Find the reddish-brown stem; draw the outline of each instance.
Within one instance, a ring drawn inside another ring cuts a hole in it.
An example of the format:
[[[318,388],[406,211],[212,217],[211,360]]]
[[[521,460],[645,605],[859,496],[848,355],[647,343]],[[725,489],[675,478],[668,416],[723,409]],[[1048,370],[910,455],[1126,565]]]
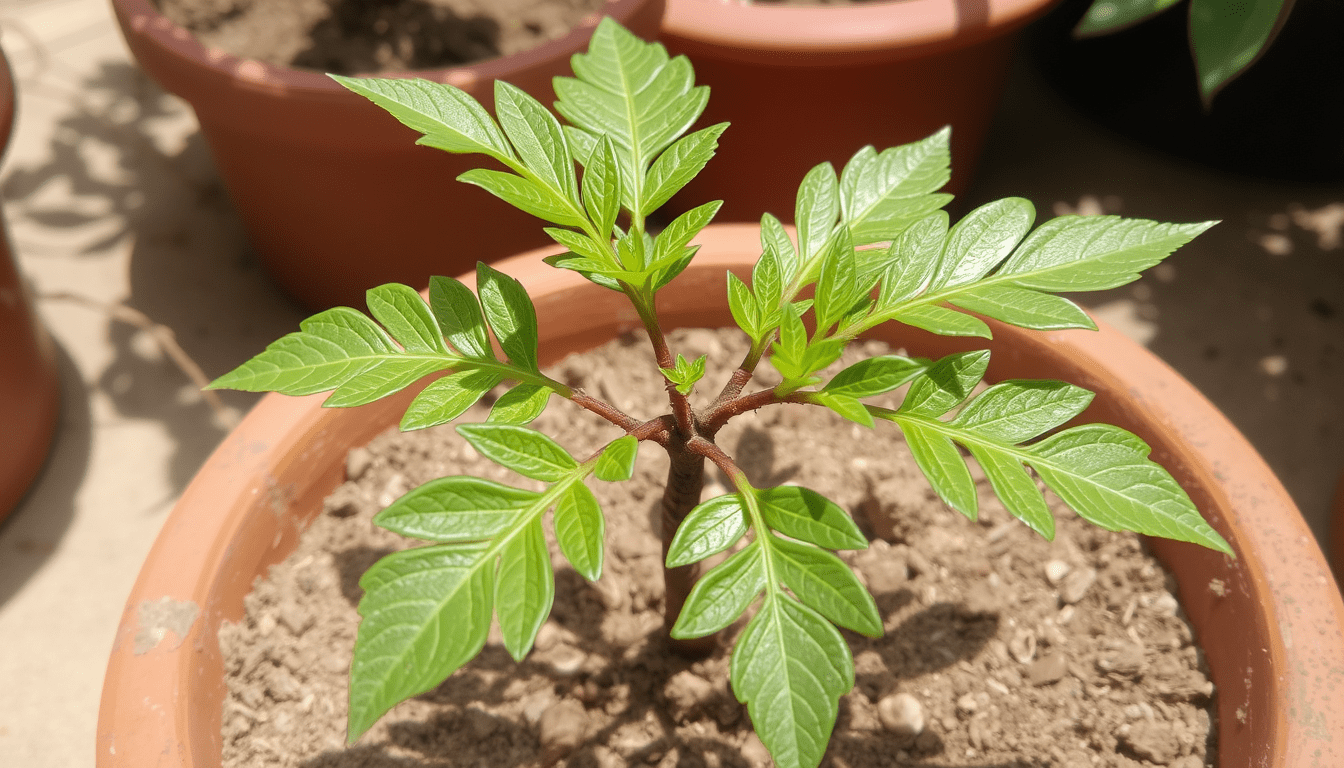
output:
[[[704,456],[681,448],[673,447],[667,451],[671,460],[661,506],[663,557],[665,563],[674,534],[687,514],[698,504],[703,484]],[[671,638],[670,633],[698,576],[696,564],[672,568],[664,568],[665,593],[664,602],[664,624],[670,648],[681,656],[700,659],[712,652],[718,643],[716,635],[687,639]]]
[[[602,400],[592,397],[582,390],[574,388],[570,397],[571,401],[584,408],[598,415],[627,432],[632,432],[641,426],[641,422]]]
[[[799,392],[781,397],[776,395],[774,390],[761,390],[711,407],[701,417],[701,433],[712,438],[730,419],[743,413],[769,405],[788,402],[802,402]]]
[[[663,369],[674,369],[675,360],[660,326],[651,300],[647,305],[636,296],[630,295],[631,300],[650,338],[658,366]],[[674,418],[683,437],[688,437],[694,433],[692,411],[686,396],[682,394],[668,380],[667,389]]]

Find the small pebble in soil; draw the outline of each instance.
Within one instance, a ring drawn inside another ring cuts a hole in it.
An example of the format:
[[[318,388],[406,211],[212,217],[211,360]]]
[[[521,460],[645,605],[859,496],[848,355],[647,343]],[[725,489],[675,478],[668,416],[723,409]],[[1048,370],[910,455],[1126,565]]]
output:
[[[1033,686],[1043,686],[1059,681],[1067,673],[1068,663],[1067,657],[1061,652],[1054,651],[1032,662],[1028,667],[1028,679]]]
[[[373,463],[373,455],[366,447],[354,447],[347,453],[346,462],[346,479],[352,481],[360,479]]]
[[[1179,753],[1180,743],[1171,725],[1167,723],[1141,720],[1121,729],[1119,734],[1120,742],[1139,758],[1161,765],[1168,765],[1174,761]]]
[[[907,693],[898,693],[882,698],[878,704],[878,715],[883,727],[895,734],[908,737],[917,736],[925,729],[925,718],[922,705],[917,698]]]
[[[1096,582],[1097,573],[1095,569],[1089,567],[1073,571],[1065,577],[1060,588],[1060,600],[1066,604],[1075,604],[1082,600]]]
[[[541,715],[539,723],[539,737],[543,748],[549,756],[560,757],[570,752],[582,742],[586,731],[587,716],[582,704],[574,700],[566,699],[552,705]]]
[[[1044,565],[1045,576],[1049,584],[1053,586],[1058,584],[1071,570],[1071,566],[1066,562],[1056,559],[1047,561]]]

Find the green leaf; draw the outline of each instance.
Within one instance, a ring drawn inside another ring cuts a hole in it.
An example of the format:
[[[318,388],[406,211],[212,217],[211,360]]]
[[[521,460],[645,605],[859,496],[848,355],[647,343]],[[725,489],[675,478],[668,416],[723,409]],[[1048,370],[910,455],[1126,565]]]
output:
[[[626,435],[608,444],[602,453],[594,467],[594,474],[598,479],[609,482],[619,482],[632,478],[634,466],[638,451],[638,439],[631,435]]]
[[[931,304],[915,304],[898,310],[892,313],[891,319],[940,335],[992,338],[992,332],[984,322],[972,316]]]
[[[501,346],[512,364],[533,371],[538,371],[538,331],[536,315],[532,302],[525,289],[518,281],[482,262],[477,264],[477,277],[478,293],[485,316]]]
[[[1094,0],[1073,32],[1076,37],[1091,37],[1115,31],[1142,21],[1176,4],[1180,0]]]
[[[579,464],[566,451],[546,435],[528,428],[509,424],[461,424],[456,429],[480,454],[497,463],[529,478],[550,482],[561,480],[572,472]]]
[[[821,248],[830,236],[840,210],[839,186],[834,168],[828,161],[812,168],[801,183],[797,196],[795,210],[795,220],[800,252],[803,262],[807,263]]]
[[[849,649],[838,630],[813,610],[776,591],[767,591],[763,604],[739,638],[732,654],[730,671],[732,686],[738,699],[746,703],[755,730],[780,768],[815,768],[823,756],[838,713],[838,698],[853,687],[854,671]]]
[[[770,528],[786,535],[830,549],[854,550],[867,548],[868,542],[852,519],[841,507],[815,491],[797,486],[780,486],[759,491],[758,496],[763,516]]]
[[[734,493],[716,497],[701,503],[689,512],[678,528],[669,547],[665,566],[672,568],[691,564],[728,549],[746,533],[748,525],[740,497]]]
[[[210,389],[227,388],[253,392],[276,391],[288,395],[306,395],[332,389],[380,363],[398,358],[401,354],[385,331],[361,312],[345,307],[337,307],[320,313],[301,322],[299,332],[291,333],[272,343],[265,350],[234,370],[218,378],[209,385]]]
[[[1139,438],[1117,427],[1106,425],[1087,425],[1066,430],[1030,447],[1030,457],[1025,460],[1057,494],[1083,518],[1109,530],[1125,530],[1198,544],[1233,555],[1227,542],[1202,519],[1190,499],[1165,469],[1147,458],[1149,449]]]
[[[582,226],[583,220],[560,198],[543,186],[523,177],[510,173],[486,169],[472,169],[458,176],[456,180],[480,187],[520,210],[547,221],[567,226]]]
[[[709,635],[726,627],[744,613],[754,599],[767,586],[766,575],[760,545],[754,542],[702,575],[691,591],[670,634],[673,638],[686,639]]]
[[[520,533],[509,540],[501,550],[498,575],[495,585],[495,606],[504,645],[515,661],[521,661],[531,649],[540,628],[549,614],[553,604],[555,591],[554,578],[541,521],[537,519],[523,527]]]
[[[779,219],[771,214],[767,213],[762,215],[761,224],[761,244],[763,252],[772,249],[779,258],[781,270],[781,280],[786,284],[793,280],[800,265],[799,257],[793,243]]]
[[[605,528],[605,520],[598,503],[591,491],[581,483],[574,483],[557,502],[554,515],[556,537],[562,553],[580,575],[591,582],[600,578],[602,572]]]
[[[604,19],[595,29],[587,53],[574,55],[571,60],[575,78],[557,77],[553,81],[558,100],[555,107],[575,128],[568,135],[609,136],[618,149],[625,206],[641,218],[645,213],[644,175],[651,161],[696,121],[708,100],[708,88],[694,86],[694,74],[690,64],[683,55],[670,60],[662,44],[643,42],[611,19]]]
[[[990,387],[965,406],[950,424],[998,442],[1014,444],[1036,437],[1068,421],[1081,413],[1092,402],[1093,394],[1087,390],[1064,382],[1045,380],[1008,380]]]
[[[923,292],[931,280],[937,268],[949,229],[949,218],[945,211],[936,211],[908,226],[893,242],[890,252],[890,261],[883,274],[877,304],[880,309],[888,309]]]
[[[375,563],[359,581],[365,593],[359,604],[360,621],[351,669],[347,741],[353,743],[396,703],[434,688],[482,649],[487,637],[491,619],[494,565],[484,545],[429,546],[396,552]]]
[[[484,360],[495,360],[484,319],[477,299],[465,285],[453,278],[432,276],[429,281],[429,305],[441,333],[459,353],[469,358]]]
[[[607,137],[603,135],[598,146],[585,167],[582,182],[583,201],[587,212],[598,232],[608,238],[611,234],[620,210],[621,196],[620,175],[616,164],[615,149]]]
[[[813,546],[776,538],[770,542],[771,558],[783,583],[805,604],[835,623],[870,637],[882,636],[883,628],[874,600],[847,565],[831,553]]]
[[[841,219],[850,226],[855,246],[892,239],[912,223],[948,203],[953,197],[948,194],[933,194],[950,180],[950,127],[945,127],[923,140],[877,152],[871,146],[860,150],[845,167],[840,180]]]
[[[674,369],[659,368],[665,376],[683,396],[690,394],[696,384],[704,375],[707,356],[703,354],[693,362],[687,361],[682,354],[678,353]]]
[[[513,158],[513,152],[504,135],[485,109],[469,95],[454,86],[421,79],[388,79],[354,78],[328,74],[332,79],[348,89],[369,99],[412,129],[425,135],[415,143],[455,153],[483,153],[504,161]]]
[[[1038,487],[1017,458],[1007,453],[983,444],[968,443],[967,447],[985,473],[995,493],[1008,511],[1046,539],[1053,540],[1055,529],[1054,519]]]
[[[842,228],[827,242],[821,264],[820,274],[814,299],[814,311],[819,331],[829,329],[866,292],[865,286],[858,281],[857,266],[853,244],[846,229]]]
[[[979,281],[1003,260],[1027,234],[1034,220],[1034,208],[1028,200],[1021,198],[1006,198],[978,207],[952,227],[945,244],[941,260],[931,283],[931,290],[959,286]]]
[[[547,256],[542,260],[553,267],[575,271],[595,284],[605,288],[619,292],[623,292],[622,283],[614,276],[628,277],[624,270],[611,267],[607,264],[584,258],[576,257],[571,253]]]
[[[659,264],[669,259],[680,258],[688,244],[708,225],[722,205],[722,201],[714,201],[696,207],[677,217],[657,236],[653,252],[652,263]]]
[[[927,477],[935,491],[949,506],[974,520],[978,513],[978,501],[974,482],[965,463],[956,447],[950,439],[931,428],[912,420],[902,420],[900,425],[912,454],[923,474]]]
[[[596,264],[595,268],[608,269],[615,266],[610,249],[604,250],[590,238],[580,233],[570,230],[558,228],[544,228],[544,232],[557,242],[577,255]],[[548,257],[548,263],[557,256]]]
[[[579,194],[573,158],[560,125],[554,116],[541,103],[521,89],[503,80],[495,80],[495,106],[499,122],[526,167],[533,172],[557,199],[578,207]]]
[[[972,287],[966,291],[957,293],[950,301],[960,307],[1014,325],[1035,330],[1056,330],[1077,328],[1096,330],[1096,325],[1084,311],[1069,299],[1033,290],[1004,285],[989,284]]]
[[[861,425],[870,428],[874,426],[873,418],[864,405],[857,398],[849,396],[822,391],[808,395],[808,400],[827,407],[842,417]]]
[[[518,384],[496,400],[487,419],[488,422],[518,425],[525,425],[540,416],[547,406],[551,393],[551,388],[533,384]]]
[[[367,404],[404,389],[427,375],[447,369],[453,364],[452,360],[444,359],[408,357],[402,358],[391,357],[363,370],[340,385],[323,403],[323,407],[353,407]]]
[[[776,327],[781,319],[778,310],[783,300],[784,281],[782,275],[782,269],[779,257],[773,247],[767,247],[762,254],[753,268],[751,286],[754,295],[761,310],[762,318],[762,329]]]
[[[900,413],[938,417],[965,401],[975,386],[983,377],[989,363],[990,353],[986,350],[977,350],[949,355],[937,361],[922,375],[915,380],[900,408]]]
[[[762,337],[766,331],[760,327],[759,319],[760,311],[755,298],[746,284],[732,272],[727,272],[729,308],[736,324],[754,341]]]
[[[449,476],[429,481],[408,492],[374,516],[373,523],[404,536],[437,542],[464,542],[490,539],[505,531],[517,518],[519,513],[537,499],[540,494],[471,476]]]
[[[719,123],[682,137],[659,156],[650,169],[645,184],[644,199],[640,209],[646,212],[652,212],[660,207],[699,173],[716,152],[718,139],[729,124]]]
[[[436,321],[429,308],[415,290],[403,284],[390,283],[367,290],[366,298],[371,314],[407,352],[449,354]]]
[[[896,355],[884,355],[861,360],[838,373],[823,388],[823,392],[857,398],[873,396],[889,392],[911,381],[930,367],[930,361],[923,359],[913,359]]]
[[[1007,279],[1012,285],[1046,291],[1080,291],[1103,290],[1124,285],[1138,278],[1140,272],[1160,262],[1176,249],[1218,222],[1169,224],[1137,219],[1124,219],[1113,216],[1065,216],[1050,220],[1035,230],[994,275],[996,279]]]
[[[421,391],[405,412],[400,424],[400,430],[407,431],[428,428],[452,421],[481,399],[484,395],[503,380],[503,375],[497,371],[485,370],[464,370],[434,381]]]
[[[1268,47],[1291,8],[1291,3],[1280,0],[1250,0],[1238,3],[1214,2],[1207,0],[1190,0],[1190,39],[1202,97],[1206,103],[1224,86],[1258,59]]]

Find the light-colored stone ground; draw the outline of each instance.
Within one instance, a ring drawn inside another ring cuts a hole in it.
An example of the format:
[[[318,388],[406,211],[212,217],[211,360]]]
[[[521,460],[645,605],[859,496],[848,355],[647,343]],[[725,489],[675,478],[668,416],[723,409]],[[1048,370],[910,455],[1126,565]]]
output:
[[[12,240],[40,298],[40,309],[61,347],[66,403],[55,453],[28,499],[0,529],[0,766],[67,768],[92,765],[97,704],[113,632],[139,564],[174,500],[223,433],[222,426],[253,399],[227,395],[225,412],[214,411],[146,333],[116,318],[112,305],[127,306],[168,327],[208,377],[220,374],[297,324],[302,315],[270,287],[253,262],[187,106],[157,90],[129,60],[105,0],[14,0],[0,3],[0,38],[19,79],[19,124],[0,179]],[[1089,301],[1191,379],[1242,428],[1275,468],[1320,536],[1337,474],[1344,465],[1344,245],[1344,188],[1247,181],[1191,167],[1134,147],[1076,119],[1022,69],[1016,76],[971,199],[981,201],[1015,193],[1034,200],[1042,218],[1067,209],[1096,210],[1177,221],[1224,220],[1164,268],[1140,282]]]

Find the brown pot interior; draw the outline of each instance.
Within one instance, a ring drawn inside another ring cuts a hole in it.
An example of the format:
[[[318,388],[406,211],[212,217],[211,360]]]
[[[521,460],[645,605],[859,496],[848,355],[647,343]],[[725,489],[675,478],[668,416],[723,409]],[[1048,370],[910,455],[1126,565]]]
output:
[[[216,545],[218,566],[203,609],[205,624],[192,653],[184,654],[178,666],[188,680],[186,737],[193,766],[219,766],[221,709],[224,692],[222,661],[215,637],[220,621],[240,619],[243,599],[254,578],[293,549],[300,531],[321,509],[323,497],[342,480],[345,453],[395,422],[411,395],[407,393],[361,409],[324,411],[270,473],[266,491],[245,502],[249,507],[234,536]],[[1177,578],[1182,601],[1205,648],[1219,696],[1221,765],[1267,765],[1281,729],[1279,677],[1270,662],[1271,631],[1260,608],[1266,587],[1250,577],[1245,561],[1255,553],[1238,552],[1242,559],[1234,562],[1194,545],[1154,540],[1152,549]],[[1227,502],[1218,489],[1200,480],[1203,469],[1189,462],[1188,448],[1173,443],[1172,435],[1151,421],[1142,403],[1127,400],[1096,362],[1062,353],[1043,336],[996,325],[991,379],[1059,377],[1098,391],[1098,397],[1082,420],[1105,420],[1133,430],[1154,446],[1154,457],[1173,471],[1214,525],[1238,546],[1238,533],[1223,515]],[[588,349],[633,326],[632,315],[622,296],[586,283],[538,300],[545,365],[569,353]],[[691,267],[662,297],[660,310],[668,328],[685,325],[724,326],[732,323],[723,296],[723,269]],[[939,356],[977,344],[939,337],[892,324],[874,336],[924,356]],[[1214,579],[1222,581],[1221,597],[1209,588]]]

